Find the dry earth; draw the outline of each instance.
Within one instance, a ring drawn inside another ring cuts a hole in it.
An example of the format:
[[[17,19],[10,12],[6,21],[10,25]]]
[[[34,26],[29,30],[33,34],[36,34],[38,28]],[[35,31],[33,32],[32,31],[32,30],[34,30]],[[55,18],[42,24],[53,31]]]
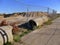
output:
[[[50,25],[44,26],[40,29],[36,29],[36,30],[22,37],[21,41],[23,42],[22,45],[60,45],[60,17],[58,18],[51,22],[54,22]]]

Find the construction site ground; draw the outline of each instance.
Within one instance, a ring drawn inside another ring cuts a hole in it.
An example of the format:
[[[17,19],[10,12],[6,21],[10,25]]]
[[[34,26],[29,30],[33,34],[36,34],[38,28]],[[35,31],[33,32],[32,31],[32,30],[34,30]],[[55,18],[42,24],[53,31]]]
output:
[[[60,17],[52,21],[52,24],[43,26],[42,28],[38,29],[37,29],[34,31],[33,31],[30,33],[26,35],[21,38],[22,44],[18,43],[20,44],[14,44],[17,45],[60,45]]]

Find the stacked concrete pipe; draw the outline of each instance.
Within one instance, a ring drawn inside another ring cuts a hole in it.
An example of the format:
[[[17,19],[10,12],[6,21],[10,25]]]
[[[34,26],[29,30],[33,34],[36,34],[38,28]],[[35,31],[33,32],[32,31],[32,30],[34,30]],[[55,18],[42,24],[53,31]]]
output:
[[[42,16],[34,19],[29,20],[29,25],[32,27],[37,26],[41,26],[42,25],[50,19],[46,16]]]
[[[1,27],[0,28],[0,45],[4,45],[5,43],[10,42],[12,43],[13,41],[12,28],[13,30],[12,26],[3,26]]]

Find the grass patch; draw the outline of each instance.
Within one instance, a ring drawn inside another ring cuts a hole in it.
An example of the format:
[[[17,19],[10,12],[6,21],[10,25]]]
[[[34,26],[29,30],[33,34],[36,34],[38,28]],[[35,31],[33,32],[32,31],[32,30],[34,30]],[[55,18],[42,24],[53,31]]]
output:
[[[43,25],[39,26],[35,26],[34,25],[33,30],[38,29],[40,29]]]
[[[28,31],[22,32],[22,34],[18,35],[14,35],[14,40],[15,42],[19,42],[21,38],[22,37],[32,31],[30,30],[26,30]]]
[[[49,19],[48,21],[43,24],[49,25],[52,24],[52,21],[59,17],[60,17],[60,15],[58,15],[54,17]]]
[[[30,32],[32,31],[30,30],[28,30],[26,31],[21,34],[20,33],[20,37],[21,37],[29,33]]]
[[[7,44],[3,44],[6,45],[14,45],[10,42],[5,43]]]
[[[18,35],[14,35],[14,40],[15,42],[19,42],[20,38],[20,36]]]
[[[52,24],[52,20],[49,20],[43,24],[48,25]]]

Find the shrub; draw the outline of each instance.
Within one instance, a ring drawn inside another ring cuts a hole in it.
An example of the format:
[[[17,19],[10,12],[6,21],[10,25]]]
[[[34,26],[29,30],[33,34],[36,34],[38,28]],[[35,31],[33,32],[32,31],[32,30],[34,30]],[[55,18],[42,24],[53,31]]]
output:
[[[4,26],[8,25],[8,22],[5,20],[3,20],[0,25],[0,26]]]

